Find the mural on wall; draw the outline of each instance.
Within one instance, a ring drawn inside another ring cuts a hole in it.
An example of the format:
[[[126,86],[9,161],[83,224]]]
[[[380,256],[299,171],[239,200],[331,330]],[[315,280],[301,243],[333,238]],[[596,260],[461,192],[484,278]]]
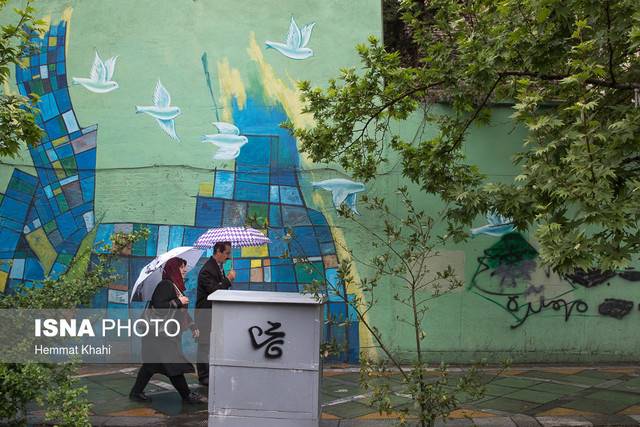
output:
[[[312,182],[312,186],[331,192],[334,206],[337,210],[344,202],[348,207],[348,208],[356,214],[360,214],[357,210],[357,194],[365,190],[364,184],[346,179],[338,178],[316,182]]]
[[[19,282],[31,283],[41,280],[46,276],[56,277],[65,271],[87,235],[94,227],[94,197],[97,133],[97,125],[82,128],[78,123],[70,99],[67,83],[65,53],[67,22],[63,20],[58,25],[52,25],[41,40],[36,33],[31,39],[41,47],[24,59],[26,68],[16,68],[16,81],[19,92],[24,95],[35,93],[41,98],[38,107],[41,111],[36,117],[37,124],[45,131],[39,144],[28,148],[36,172],[35,176],[18,169],[14,170],[0,205],[0,290],[10,289]]]
[[[489,212],[491,213],[487,213],[486,217],[488,224],[480,227],[471,229],[471,234],[475,236],[476,235],[483,234],[491,236],[501,236],[513,232],[515,229],[511,219],[505,217],[494,212]]]
[[[342,297],[352,298],[337,278],[338,257],[331,229],[324,214],[308,204],[301,189],[300,160],[295,139],[279,125],[290,118],[281,102],[265,103],[264,85],[253,82],[248,94],[241,102],[234,96],[224,121],[218,119],[214,124],[221,133],[208,136],[222,158],[234,160],[233,167],[213,170],[209,181],[201,183],[195,197],[196,209],[193,224],[109,223],[94,224],[94,198],[96,163],[97,127],[81,128],[77,123],[67,88],[65,53],[65,40],[68,23],[64,20],[57,25],[52,25],[41,40],[35,34],[33,40],[40,48],[29,57],[29,68],[16,70],[16,79],[21,94],[37,93],[41,99],[37,122],[46,132],[39,145],[28,148],[36,170],[36,176],[15,169],[0,203],[0,290],[10,292],[20,283],[35,283],[47,276],[56,277],[65,271],[81,247],[109,243],[112,233],[148,229],[150,233],[148,240],[135,242],[114,263],[119,279],[94,297],[92,305],[110,310],[127,307],[129,290],[142,267],[157,255],[177,246],[190,245],[210,227],[243,226],[251,217],[267,224],[271,245],[233,249],[233,267],[237,273],[234,289],[298,292],[316,279],[328,284],[328,302],[325,306],[325,318],[336,321],[326,323],[324,333],[325,340],[333,340],[345,350],[337,357],[344,361],[357,361],[359,350],[359,327],[356,316]],[[170,94],[158,80],[154,96],[154,105],[135,109],[154,117],[166,133],[176,140],[174,119],[180,114],[180,108],[171,105]],[[187,278],[187,296],[195,301],[196,277],[204,257]],[[216,137],[243,139],[241,144],[221,143]],[[205,75],[208,87],[212,90],[204,54]],[[354,210],[356,189],[349,192],[344,199],[351,197]],[[218,108],[212,93],[217,118]]]
[[[72,80],[73,84],[80,84],[88,90],[95,93],[105,93],[113,91],[119,87],[118,83],[112,80],[114,75],[117,56],[112,57],[103,62],[96,50],[93,66],[90,71],[90,77],[88,78],[73,77]]]
[[[154,105],[150,106],[135,106],[135,113],[144,113],[156,119],[157,122],[161,129],[169,135],[174,140],[180,141],[175,129],[175,118],[181,114],[180,108],[176,106],[171,106],[171,97],[168,91],[162,84],[160,80],[158,80],[154,91],[153,100]]]
[[[301,29],[298,27],[292,15],[290,22],[290,24],[285,43],[269,41],[265,42],[266,46],[276,50],[288,58],[298,60],[303,60],[313,56],[313,50],[307,47],[310,40],[312,31],[315,25],[315,22],[306,25]]]
[[[218,134],[210,134],[202,136],[202,142],[209,143],[217,147],[217,149],[213,157],[214,160],[231,160],[235,159],[239,156],[241,148],[248,143],[248,139],[245,135],[240,135],[240,131],[234,124],[223,122],[213,122],[213,124],[218,130]]]

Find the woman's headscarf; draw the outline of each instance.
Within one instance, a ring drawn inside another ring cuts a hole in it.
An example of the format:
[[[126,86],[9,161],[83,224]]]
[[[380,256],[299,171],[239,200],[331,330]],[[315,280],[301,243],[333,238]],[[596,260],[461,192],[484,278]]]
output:
[[[187,263],[185,259],[175,257],[168,260],[165,264],[163,269],[162,278],[164,280],[169,280],[174,283],[181,292],[185,292],[185,285],[181,274],[179,268]]]

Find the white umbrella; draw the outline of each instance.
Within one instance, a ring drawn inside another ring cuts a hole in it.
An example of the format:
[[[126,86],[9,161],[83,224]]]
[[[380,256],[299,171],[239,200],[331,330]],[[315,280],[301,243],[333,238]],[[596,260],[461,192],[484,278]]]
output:
[[[178,247],[158,256],[142,269],[131,291],[130,301],[133,301],[134,296],[138,295],[142,301],[146,301],[150,300],[158,284],[162,279],[162,272],[164,264],[170,259],[176,257],[184,259],[187,263],[187,271],[191,270],[197,263],[202,256],[203,250],[189,246],[184,247]]]

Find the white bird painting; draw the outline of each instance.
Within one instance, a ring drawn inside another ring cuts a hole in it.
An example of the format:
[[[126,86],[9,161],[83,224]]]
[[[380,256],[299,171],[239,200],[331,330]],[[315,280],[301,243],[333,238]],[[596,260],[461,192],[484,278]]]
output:
[[[265,43],[268,48],[273,48],[289,58],[297,60],[303,60],[313,56],[313,50],[307,47],[309,43],[312,31],[315,25],[315,22],[305,25],[300,30],[292,15],[288,33],[286,39],[286,43],[267,41]]]
[[[335,178],[311,183],[314,188],[320,188],[331,192],[334,205],[337,210],[344,203],[356,214],[360,214],[357,210],[357,194],[366,190],[364,184],[341,178]]]
[[[248,142],[248,138],[244,136],[240,135],[240,129],[231,123],[223,122],[213,122],[213,125],[217,128],[219,133],[215,134],[210,134],[202,136],[202,142],[206,143],[210,143],[218,147],[218,149],[213,158],[215,160],[232,160],[238,157],[240,153],[240,149]]]
[[[113,91],[119,87],[118,83],[112,80],[113,78],[117,56],[112,57],[105,61],[101,59],[97,51],[96,50],[94,61],[91,69],[89,78],[73,77],[72,80],[73,84],[80,84],[88,90],[95,93],[105,93]]]
[[[175,106],[171,106],[171,97],[168,91],[162,84],[160,80],[158,80],[154,93],[153,99],[154,105],[150,106],[136,106],[136,113],[145,113],[156,119],[156,120],[159,125],[169,136],[175,140],[180,141],[175,129],[175,123],[174,119],[181,114],[180,108]]]

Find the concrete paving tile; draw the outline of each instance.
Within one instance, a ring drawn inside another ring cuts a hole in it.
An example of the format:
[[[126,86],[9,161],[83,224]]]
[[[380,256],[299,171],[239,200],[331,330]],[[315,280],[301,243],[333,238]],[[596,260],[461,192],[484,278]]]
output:
[[[541,379],[556,380],[560,381],[568,375],[555,372],[549,372],[541,370],[529,370],[519,375],[519,377],[533,379]]]
[[[525,389],[523,389],[506,396],[512,399],[520,400],[530,402],[542,404],[554,401],[562,397],[562,395],[540,391]]]
[[[321,390],[323,394],[324,393],[328,395],[334,396],[337,398],[342,398],[350,396],[360,395],[366,393],[366,391],[356,385],[344,383],[340,383],[335,385],[327,386],[323,386]]]
[[[603,400],[597,400],[582,398],[570,402],[565,403],[561,406],[565,407],[585,411],[601,414],[612,414],[617,413],[631,405],[624,403],[620,403]]]
[[[475,426],[482,427],[517,427],[514,421],[513,421],[508,417],[493,417],[491,418],[473,418],[473,423]]]
[[[620,412],[619,413],[619,414],[624,415],[640,415],[640,405],[634,405],[627,408]]]
[[[486,395],[491,396],[503,396],[521,390],[517,388],[504,386],[492,383],[485,386],[486,390]]]
[[[485,412],[470,408],[459,408],[452,411],[449,415],[448,419],[459,419],[466,418],[464,419],[476,418],[495,417],[495,414],[487,412]]]
[[[622,392],[618,391],[605,390],[601,390],[590,394],[586,397],[590,399],[599,400],[604,400],[614,402],[623,403],[629,406],[636,404],[640,402],[640,395]]]
[[[516,388],[528,388],[535,385],[540,383],[542,381],[531,379],[522,378],[516,377],[511,377],[507,378],[501,378],[496,380],[491,384]]]
[[[445,421],[441,420],[436,420],[434,427],[470,427],[474,426],[473,422],[472,420],[462,419],[449,419]]]
[[[340,420],[326,419],[321,419],[319,423],[319,426],[322,427],[339,427]]]
[[[102,426],[116,427],[120,427],[155,426],[162,426],[167,424],[166,419],[162,418],[133,417],[112,417],[102,424]]]
[[[525,415],[520,414],[516,414],[511,416],[511,420],[518,426],[516,427],[540,427],[540,425],[537,420],[533,417]]]
[[[568,419],[564,417],[536,417],[537,421],[544,427],[591,427],[594,425],[585,419]]]
[[[114,399],[107,402],[100,402],[93,405],[91,409],[94,414],[99,415],[108,415],[110,416],[116,413],[128,410],[143,408],[149,405],[145,405],[144,403],[132,401],[127,398]]]
[[[530,387],[528,389],[532,390],[552,393],[564,395],[570,395],[578,392],[583,390],[583,388],[574,385],[558,384],[548,382],[544,382]]]
[[[163,414],[171,416],[179,415],[182,411],[182,401],[180,395],[175,391],[167,391],[165,392],[157,393],[149,396],[153,399],[151,403],[152,408]]]
[[[473,407],[476,407],[484,409],[497,410],[510,413],[523,413],[535,407],[539,406],[539,404],[506,398],[504,397],[500,397],[498,398],[492,399],[477,403],[474,403]]]
[[[597,385],[605,382],[607,380],[605,379],[579,375],[571,375],[573,376],[568,376],[563,379],[562,382],[574,384],[577,384],[591,386]]]
[[[580,376],[584,376],[603,379],[607,380],[619,378],[624,376],[624,374],[615,372],[599,370],[595,369],[586,369],[580,373]]]
[[[582,416],[599,415],[592,412],[577,410],[578,409],[559,407],[554,408],[539,412],[536,413],[536,416],[563,417],[578,416]]]
[[[632,418],[627,416],[617,415],[594,415],[590,416],[585,416],[584,418],[589,421],[595,426],[621,426],[628,427],[640,425],[637,421]]]

